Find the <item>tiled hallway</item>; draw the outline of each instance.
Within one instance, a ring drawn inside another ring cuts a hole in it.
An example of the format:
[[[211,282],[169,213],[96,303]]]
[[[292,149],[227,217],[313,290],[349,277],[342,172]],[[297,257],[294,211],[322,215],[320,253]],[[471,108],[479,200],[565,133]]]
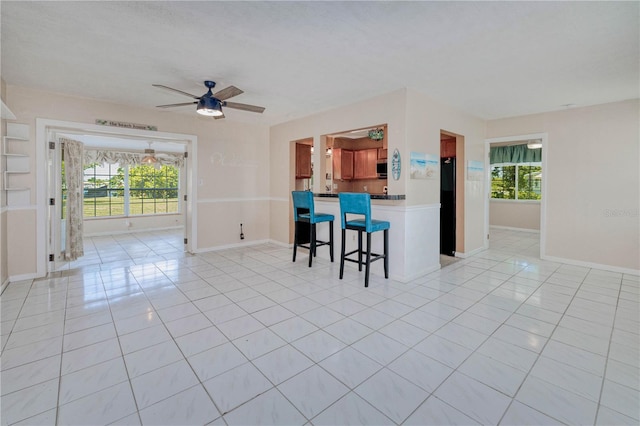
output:
[[[305,252],[292,264],[291,250],[270,244],[189,256],[179,253],[141,263],[90,267],[31,282],[12,282],[2,295],[1,415],[3,424],[54,425],[132,424],[325,425],[354,424],[378,425],[475,424],[571,424],[636,425],[640,422],[639,333],[639,277],[539,260],[537,234],[492,229],[490,249],[407,284],[374,277],[366,290],[354,265],[345,272],[345,280],[338,280],[338,266],[320,258],[308,269]]]

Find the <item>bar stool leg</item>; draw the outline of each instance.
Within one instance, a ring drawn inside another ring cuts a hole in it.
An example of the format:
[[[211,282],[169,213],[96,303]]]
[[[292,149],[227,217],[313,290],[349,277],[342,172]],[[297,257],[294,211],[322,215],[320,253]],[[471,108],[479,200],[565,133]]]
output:
[[[370,269],[371,251],[371,233],[367,232],[367,247],[366,258],[365,279],[365,287],[368,287]]]
[[[293,257],[293,262],[297,261],[296,260],[296,256],[298,241],[298,223],[296,220],[294,223],[294,238]]]
[[[343,278],[344,266],[345,250],[346,230],[342,228],[341,254],[340,265],[340,271],[339,278],[341,279]]]
[[[329,243],[330,249],[330,258],[331,262],[334,262],[334,256],[333,237],[333,221],[330,221],[329,224],[329,229],[330,227],[329,233],[330,231],[330,245]]]
[[[316,247],[316,225],[314,224],[310,224],[310,240],[309,261],[309,267],[313,266],[312,265],[312,260],[315,255]]]
[[[362,245],[362,231],[358,229],[358,270],[362,272],[362,252],[363,254]]]
[[[384,232],[384,269],[385,277],[387,280],[389,276],[388,271],[389,263],[388,250],[389,242],[388,233],[388,229],[385,229]]]

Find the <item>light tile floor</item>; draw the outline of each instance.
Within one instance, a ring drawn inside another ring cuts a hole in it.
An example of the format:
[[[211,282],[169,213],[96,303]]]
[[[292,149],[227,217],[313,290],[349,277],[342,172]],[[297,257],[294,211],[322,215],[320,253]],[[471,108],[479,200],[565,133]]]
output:
[[[310,269],[304,259],[291,263],[291,250],[269,244],[143,263],[73,270],[45,279],[10,284],[1,297],[1,419],[3,424],[108,424],[323,425],[356,424],[380,425],[471,424],[569,424],[636,425],[640,422],[639,329],[639,277],[539,260],[538,235],[493,229],[490,249],[407,284],[374,277],[366,290],[361,273],[348,268],[342,281],[338,279],[338,265],[319,258]]]
[[[61,262],[57,269],[59,271],[81,268],[85,271],[96,271],[156,262],[161,260],[172,259],[183,257],[184,246],[183,241],[183,229],[166,230],[152,231],[88,237],[84,237],[84,256],[74,261],[68,262]]]

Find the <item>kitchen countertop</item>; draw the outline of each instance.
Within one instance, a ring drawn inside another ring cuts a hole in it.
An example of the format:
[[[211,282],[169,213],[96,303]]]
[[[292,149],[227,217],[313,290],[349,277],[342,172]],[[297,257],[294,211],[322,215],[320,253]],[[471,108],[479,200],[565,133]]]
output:
[[[406,198],[405,194],[397,195],[381,194],[377,194],[371,193],[370,195],[372,200],[405,200]],[[327,198],[338,198],[338,193],[314,193],[314,197]]]

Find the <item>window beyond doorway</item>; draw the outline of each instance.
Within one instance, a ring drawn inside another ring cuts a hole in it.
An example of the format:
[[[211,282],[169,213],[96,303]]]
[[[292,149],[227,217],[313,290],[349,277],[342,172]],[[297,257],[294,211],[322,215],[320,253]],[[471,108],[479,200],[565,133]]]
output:
[[[516,164],[500,164],[491,166],[491,199],[497,199],[524,200],[540,200],[541,196],[542,168],[541,163],[520,163]]]
[[[85,166],[84,177],[84,203],[83,214],[84,218],[135,216],[140,215],[169,214],[179,213],[180,206],[179,199],[179,183],[180,175],[178,167],[170,165],[163,165],[157,168],[151,165],[126,165],[102,163],[92,163]],[[66,186],[63,179],[62,192],[63,196],[62,215],[63,219],[66,211]]]

